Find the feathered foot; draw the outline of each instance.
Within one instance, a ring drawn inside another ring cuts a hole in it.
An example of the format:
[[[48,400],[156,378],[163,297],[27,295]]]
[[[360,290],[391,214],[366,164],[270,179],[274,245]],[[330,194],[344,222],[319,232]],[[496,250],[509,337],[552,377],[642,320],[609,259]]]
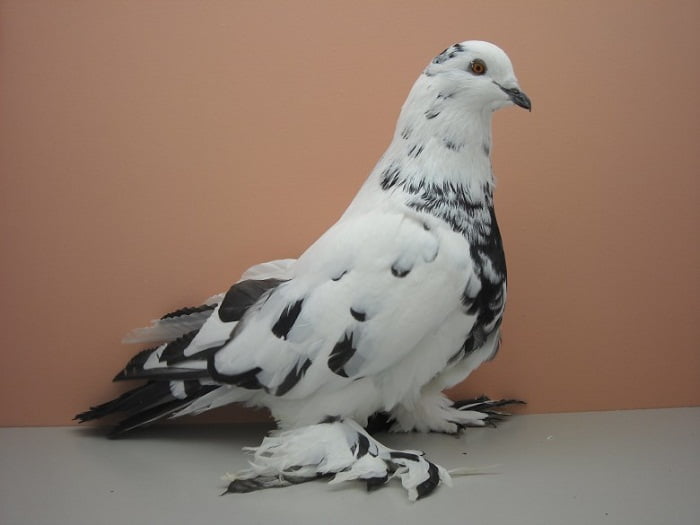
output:
[[[393,432],[436,432],[456,435],[468,427],[482,427],[488,425],[494,426],[511,414],[496,409],[509,405],[524,404],[523,401],[511,399],[491,400],[487,397],[483,396],[473,399],[453,402],[442,394],[426,394],[411,406],[399,405],[389,413],[382,413],[374,415],[368,423],[367,430],[371,433],[386,431]]]
[[[370,436],[365,430],[352,420],[336,420],[282,432],[264,439],[260,447],[248,448],[254,455],[250,468],[227,477],[230,483],[225,493],[236,493],[249,492],[266,488],[282,487],[323,477],[332,477],[330,484],[356,479],[364,481],[368,490],[379,488],[396,476],[400,479],[411,501],[427,496],[441,483],[451,486],[451,477],[445,469],[427,460],[421,451],[401,451],[389,449]]]

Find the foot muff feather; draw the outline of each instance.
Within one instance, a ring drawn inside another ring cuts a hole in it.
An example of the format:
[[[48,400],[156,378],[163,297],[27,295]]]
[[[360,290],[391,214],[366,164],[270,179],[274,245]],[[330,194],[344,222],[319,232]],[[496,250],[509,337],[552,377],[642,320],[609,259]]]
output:
[[[374,490],[385,485],[394,477],[399,478],[411,501],[427,496],[441,484],[451,485],[451,477],[444,468],[427,460],[421,451],[401,451],[389,449],[370,436],[365,430],[352,420],[340,420],[281,432],[265,438],[260,446],[246,449],[254,455],[249,468],[228,477],[229,485],[225,493],[242,493],[269,488],[283,487],[324,477],[332,477],[330,485],[352,480],[364,481],[368,490]]]

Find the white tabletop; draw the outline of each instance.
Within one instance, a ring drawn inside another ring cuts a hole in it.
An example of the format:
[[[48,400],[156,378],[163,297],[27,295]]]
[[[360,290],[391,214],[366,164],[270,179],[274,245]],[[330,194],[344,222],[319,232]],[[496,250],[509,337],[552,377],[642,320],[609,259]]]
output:
[[[437,525],[462,524],[562,524],[571,525],[610,524],[691,525],[700,523],[700,408],[683,408],[589,413],[515,416],[495,428],[470,429],[460,437],[414,434],[377,436],[389,447],[423,449],[431,459],[447,468],[476,467],[489,474],[454,478],[454,488],[441,487],[430,497],[411,504],[398,480],[369,494],[359,482],[329,486],[323,481],[247,494],[219,495],[227,484],[219,479],[224,473],[244,468],[247,460],[240,447],[258,445],[266,429],[259,425],[206,425],[156,427],[120,440],[105,440],[101,431],[88,428],[0,428],[0,522],[4,525],[197,524],[370,524],[415,523]]]

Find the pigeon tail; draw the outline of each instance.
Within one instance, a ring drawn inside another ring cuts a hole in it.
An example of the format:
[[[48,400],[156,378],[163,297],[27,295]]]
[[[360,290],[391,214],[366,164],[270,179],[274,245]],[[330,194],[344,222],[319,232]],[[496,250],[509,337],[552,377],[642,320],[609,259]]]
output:
[[[117,414],[123,414],[127,417],[119,422],[109,433],[109,437],[116,437],[128,431],[145,425],[169,416],[186,407],[205,395],[219,388],[219,386],[202,384],[197,380],[184,380],[182,381],[152,381],[131,390],[108,402],[92,407],[86,411],[76,415],[74,419],[82,423]]]

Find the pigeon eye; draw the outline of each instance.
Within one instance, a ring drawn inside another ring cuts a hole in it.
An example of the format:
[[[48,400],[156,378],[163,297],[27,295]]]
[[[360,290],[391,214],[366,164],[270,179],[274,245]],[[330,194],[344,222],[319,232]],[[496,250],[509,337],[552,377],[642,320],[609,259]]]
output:
[[[474,59],[469,66],[470,71],[474,74],[479,76],[485,74],[487,70],[486,64],[483,60],[479,59]]]

